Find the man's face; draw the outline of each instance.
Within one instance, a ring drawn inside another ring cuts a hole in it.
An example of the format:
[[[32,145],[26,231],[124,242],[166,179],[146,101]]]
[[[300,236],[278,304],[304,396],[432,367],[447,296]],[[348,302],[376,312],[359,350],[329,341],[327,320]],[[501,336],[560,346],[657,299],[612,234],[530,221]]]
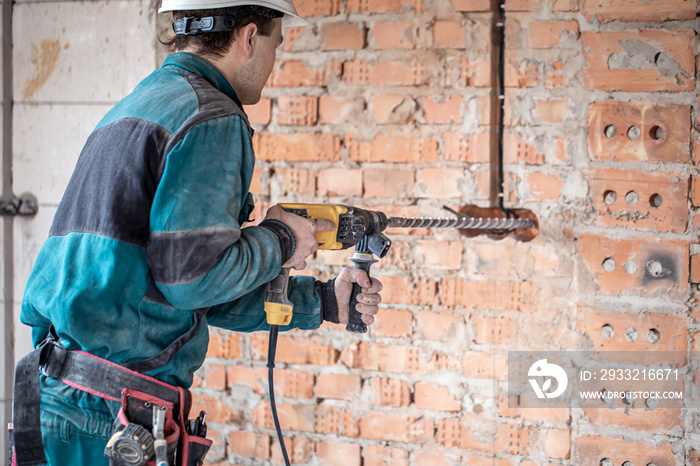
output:
[[[282,28],[282,18],[277,18],[273,20],[273,29],[270,36],[266,36],[257,34],[253,57],[244,74],[245,82],[241,89],[237,89],[240,99],[243,104],[250,105],[257,103],[260,99],[262,91],[272,71],[276,58],[276,50],[283,43]]]

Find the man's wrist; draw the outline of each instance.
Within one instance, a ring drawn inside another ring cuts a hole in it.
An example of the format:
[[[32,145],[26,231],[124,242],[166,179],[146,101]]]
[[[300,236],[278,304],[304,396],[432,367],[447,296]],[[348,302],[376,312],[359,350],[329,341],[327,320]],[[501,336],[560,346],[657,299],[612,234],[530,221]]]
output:
[[[329,281],[324,283],[319,281],[315,281],[315,287],[321,302],[321,320],[338,324],[339,322],[337,299],[336,299],[334,287],[334,280]]]
[[[282,253],[282,264],[283,264],[290,260],[294,253],[296,248],[296,239],[291,229],[281,221],[272,219],[262,221],[259,226],[263,227],[268,229],[277,235],[280,241],[280,245]]]

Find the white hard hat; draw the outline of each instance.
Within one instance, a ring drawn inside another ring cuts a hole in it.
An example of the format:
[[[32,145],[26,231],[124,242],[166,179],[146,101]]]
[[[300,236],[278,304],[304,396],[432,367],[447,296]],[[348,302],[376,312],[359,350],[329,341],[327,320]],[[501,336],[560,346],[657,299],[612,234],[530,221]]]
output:
[[[309,24],[307,20],[299,16],[292,0],[162,0],[162,5],[158,12],[161,13],[172,11],[187,10],[200,10],[226,8],[252,5],[264,7],[284,13],[282,20],[283,27],[288,27],[305,26]]]

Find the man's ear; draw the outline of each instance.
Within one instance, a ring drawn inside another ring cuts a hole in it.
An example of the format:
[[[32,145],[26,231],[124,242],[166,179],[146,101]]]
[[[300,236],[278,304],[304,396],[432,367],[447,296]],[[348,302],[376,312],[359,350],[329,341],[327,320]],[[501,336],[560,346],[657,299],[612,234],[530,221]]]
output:
[[[252,57],[257,44],[259,33],[257,25],[253,23],[250,23],[239,30],[237,40],[239,48],[246,58]]]

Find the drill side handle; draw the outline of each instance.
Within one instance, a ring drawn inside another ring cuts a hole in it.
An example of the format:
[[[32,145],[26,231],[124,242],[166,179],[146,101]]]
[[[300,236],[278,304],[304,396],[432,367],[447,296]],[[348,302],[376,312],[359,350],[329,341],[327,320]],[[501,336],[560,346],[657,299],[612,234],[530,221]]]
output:
[[[348,323],[345,329],[349,332],[356,333],[367,333],[367,326],[361,319],[362,314],[356,310],[356,305],[358,304],[357,297],[362,291],[362,287],[357,283],[353,283],[353,285],[349,307]],[[370,276],[370,268],[372,264],[377,262],[371,253],[370,254],[358,253],[356,252],[350,259],[355,265],[356,269],[364,270],[369,278]]]

